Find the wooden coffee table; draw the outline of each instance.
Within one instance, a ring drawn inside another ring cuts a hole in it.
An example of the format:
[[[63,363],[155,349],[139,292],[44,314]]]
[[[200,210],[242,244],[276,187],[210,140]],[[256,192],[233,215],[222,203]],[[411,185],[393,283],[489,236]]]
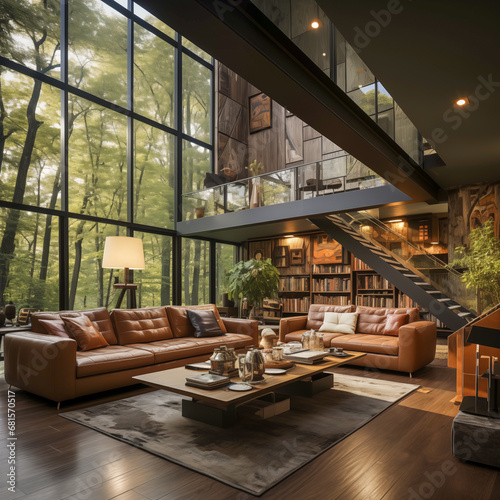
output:
[[[190,418],[221,427],[229,427],[235,423],[237,406],[270,393],[277,392],[296,393],[304,396],[304,387],[308,387],[307,382],[299,382],[311,376],[310,391],[305,390],[312,395],[319,389],[330,389],[333,384],[333,376],[329,377],[330,383],[320,381],[329,376],[323,374],[324,370],[342,365],[365,356],[366,353],[346,352],[352,356],[342,358],[327,356],[322,363],[311,365],[297,364],[283,375],[264,375],[265,380],[258,384],[254,385],[252,390],[245,392],[238,392],[232,391],[225,387],[219,389],[207,390],[185,385],[186,378],[203,372],[186,369],[182,367],[170,369],[133,377],[137,381],[158,389],[163,389],[192,398],[191,400],[183,399],[182,404],[182,415]],[[239,378],[231,378],[232,383],[241,382]],[[320,382],[315,387],[315,380]]]

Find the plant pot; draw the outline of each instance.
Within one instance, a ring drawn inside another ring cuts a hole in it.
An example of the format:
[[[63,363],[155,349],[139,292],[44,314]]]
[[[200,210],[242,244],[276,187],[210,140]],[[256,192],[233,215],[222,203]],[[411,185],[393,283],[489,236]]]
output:
[[[203,218],[205,214],[205,209],[204,207],[200,207],[195,209],[195,217],[198,218]]]

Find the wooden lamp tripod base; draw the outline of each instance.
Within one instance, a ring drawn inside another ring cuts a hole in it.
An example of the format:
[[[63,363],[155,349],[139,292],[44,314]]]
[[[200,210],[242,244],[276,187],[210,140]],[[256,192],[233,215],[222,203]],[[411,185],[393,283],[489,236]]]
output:
[[[113,286],[114,289],[122,289],[120,294],[116,305],[116,309],[119,309],[124,298],[127,292],[130,291],[130,308],[137,308],[136,296],[137,284],[129,283],[129,269],[125,267],[124,279],[125,283],[115,283]]]

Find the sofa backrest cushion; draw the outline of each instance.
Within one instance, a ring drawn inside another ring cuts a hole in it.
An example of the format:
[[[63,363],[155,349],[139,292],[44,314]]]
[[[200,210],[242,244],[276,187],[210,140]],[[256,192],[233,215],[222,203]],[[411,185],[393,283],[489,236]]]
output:
[[[98,308],[80,311],[38,312],[32,313],[31,318],[31,331],[38,333],[49,333],[44,325],[38,320],[61,320],[61,315],[65,315],[69,317],[76,317],[82,315],[87,316],[92,321],[109,344],[114,345],[118,344],[118,343],[108,309],[104,307]]]
[[[324,321],[324,316],[325,312],[329,312],[346,313],[355,312],[355,306],[350,305],[344,306],[324,305],[316,304],[312,304],[309,309],[309,311],[306,325],[306,329],[311,330],[309,329],[319,330]]]
[[[111,314],[119,344],[123,345],[135,343],[142,343],[168,339],[173,337],[172,331],[168,320],[165,307],[151,307],[153,308],[130,309],[131,310],[119,309],[112,310]]]
[[[187,309],[196,310],[212,310],[217,321],[223,333],[227,333],[227,330],[214,303],[205,305],[189,306],[167,306],[166,308],[168,317],[174,337],[181,337],[194,336],[195,332],[195,329],[191,323],[187,314]]]
[[[419,316],[418,308],[381,308],[373,307],[357,306],[356,311],[359,313],[356,333],[383,335],[385,328],[388,315],[395,314],[408,314],[410,323],[418,320]]]
[[[69,315],[61,315],[62,320],[70,337],[76,340],[79,350],[86,351],[102,347],[105,347],[109,345],[103,336],[89,317],[81,314],[77,316],[73,314]]]
[[[399,328],[405,324],[409,323],[409,314],[388,314],[385,327],[383,333],[384,335],[395,336],[399,336]]]

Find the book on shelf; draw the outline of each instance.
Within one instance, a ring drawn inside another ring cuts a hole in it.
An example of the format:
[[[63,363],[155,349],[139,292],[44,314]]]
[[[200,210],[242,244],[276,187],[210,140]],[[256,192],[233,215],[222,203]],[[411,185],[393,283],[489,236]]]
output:
[[[317,292],[334,291],[341,291],[350,292],[351,286],[351,282],[350,278],[344,277],[345,278],[337,277],[333,278],[313,279],[313,291]]]
[[[213,389],[225,386],[230,382],[230,378],[226,376],[223,376],[210,373],[204,373],[191,377],[186,377],[186,385],[199,388],[206,389]]]
[[[392,284],[388,280],[377,274],[372,274],[368,275],[357,275],[357,289],[392,289]]]
[[[325,274],[350,273],[351,269],[351,265],[335,264],[314,264],[312,270],[313,274]]]
[[[351,303],[350,296],[344,295],[316,295],[316,293],[313,297],[313,303],[323,305],[350,305]]]
[[[303,297],[301,298],[282,298],[283,308],[284,312],[308,312],[311,302],[309,297]]]
[[[371,270],[371,268],[361,260],[355,257],[353,259],[353,266],[355,271],[360,270]]]
[[[395,306],[394,302],[394,298],[392,296],[382,295],[383,294],[375,295],[371,294],[367,295],[361,294],[356,295],[356,305],[362,306],[373,307],[393,307]]]
[[[281,276],[279,279],[279,292],[286,291],[302,291],[307,292],[310,290],[309,277],[293,277]]]

